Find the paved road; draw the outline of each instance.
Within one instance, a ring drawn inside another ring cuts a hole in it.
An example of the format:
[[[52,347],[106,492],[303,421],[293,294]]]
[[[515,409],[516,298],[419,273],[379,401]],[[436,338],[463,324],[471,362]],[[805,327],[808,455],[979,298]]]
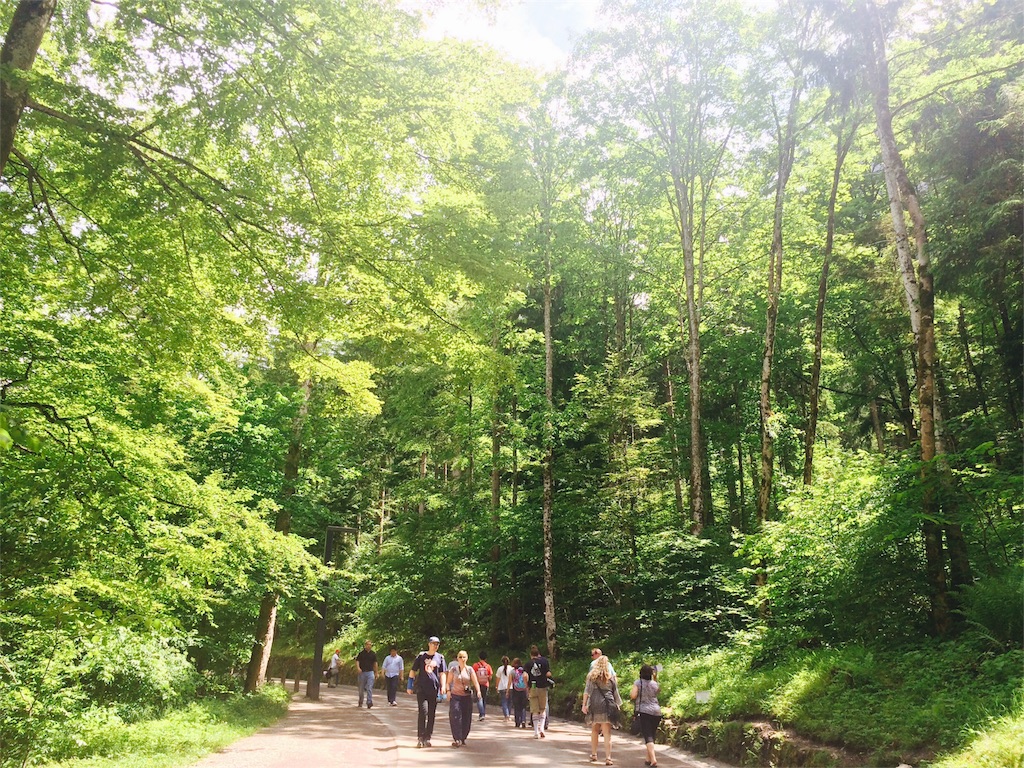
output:
[[[416,749],[415,698],[400,692],[399,707],[388,707],[384,693],[375,691],[375,707],[371,710],[357,708],[356,687],[343,686],[332,689],[322,684],[320,702],[311,702],[297,692],[285,719],[202,760],[194,768],[316,768],[333,766],[359,768],[463,767],[546,768],[553,766],[589,766],[589,732],[581,723],[553,720],[545,740],[534,740],[532,730],[517,730],[503,721],[500,709],[490,704],[485,722],[474,720],[467,746],[452,749],[446,704],[439,705],[433,743],[430,749]],[[613,732],[613,761],[622,768],[643,768],[646,754],[640,740],[622,732]],[[730,768],[723,763],[701,758],[658,745],[658,761],[661,768]]]

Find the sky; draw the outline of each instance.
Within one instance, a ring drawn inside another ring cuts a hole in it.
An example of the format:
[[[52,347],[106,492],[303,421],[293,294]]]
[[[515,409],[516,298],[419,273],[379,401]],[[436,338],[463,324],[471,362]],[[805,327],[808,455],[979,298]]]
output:
[[[575,40],[596,22],[601,0],[501,0],[485,11],[473,0],[407,0],[406,7],[423,13],[426,25],[425,36],[431,39],[450,37],[488,44],[513,60],[545,70],[553,69],[565,63]]]

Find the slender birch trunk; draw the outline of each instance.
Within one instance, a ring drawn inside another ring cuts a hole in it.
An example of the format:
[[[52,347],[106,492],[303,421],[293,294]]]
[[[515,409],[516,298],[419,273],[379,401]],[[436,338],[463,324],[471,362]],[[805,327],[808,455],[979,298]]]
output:
[[[945,636],[952,630],[953,617],[942,538],[940,507],[935,491],[943,464],[942,418],[936,384],[938,362],[934,323],[934,283],[927,246],[927,227],[918,199],[897,147],[889,101],[889,73],[885,47],[885,33],[875,0],[864,0],[862,7],[867,21],[868,73],[873,92],[876,127],[881,149],[896,241],[898,265],[907,298],[912,327],[916,338],[918,399],[922,469],[922,529],[925,541],[926,573],[930,588],[932,629],[936,635]],[[945,525],[946,540],[958,580],[970,578],[970,566],[963,535],[958,524],[951,522]],[[908,230],[905,217],[909,217],[913,230]],[[910,252],[912,234],[915,253]]]
[[[778,151],[772,242],[768,272],[766,326],[760,384],[760,400],[761,468],[757,502],[758,523],[762,523],[769,519],[772,497],[774,450],[774,439],[772,431],[771,378],[783,274],[783,235],[782,230],[785,192],[794,162],[798,106],[803,86],[802,76],[797,72],[794,77],[785,128],[777,121]]]
[[[820,401],[820,378],[822,362],[824,315],[831,258],[834,246],[836,207],[842,168],[856,134],[857,125],[843,138],[846,119],[845,113],[837,131],[836,152],[832,183],[828,202],[825,244],[818,290],[815,319],[814,355],[812,365],[809,398],[809,410],[807,427],[805,433],[803,481],[804,485],[811,485],[813,481],[813,460]]]

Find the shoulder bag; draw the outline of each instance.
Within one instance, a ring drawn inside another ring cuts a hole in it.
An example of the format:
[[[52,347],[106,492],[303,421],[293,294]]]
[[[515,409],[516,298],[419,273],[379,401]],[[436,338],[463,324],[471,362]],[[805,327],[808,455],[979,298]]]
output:
[[[643,683],[642,678],[639,683],[639,688],[637,702],[630,725],[630,732],[634,735],[640,735],[641,731],[640,708],[642,703]]]

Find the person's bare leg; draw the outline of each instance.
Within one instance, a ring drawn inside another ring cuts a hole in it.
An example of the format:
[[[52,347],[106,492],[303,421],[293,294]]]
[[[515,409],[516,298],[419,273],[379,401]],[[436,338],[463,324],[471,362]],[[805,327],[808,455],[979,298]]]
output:
[[[604,723],[602,727],[604,734],[605,752],[606,764],[610,764],[611,759],[611,735],[612,729],[610,723]]]
[[[656,763],[655,746],[654,742],[647,742],[646,746],[648,761],[651,765],[655,765]]]
[[[596,760],[598,745],[599,732],[600,726],[594,723],[591,728],[591,759]]]

